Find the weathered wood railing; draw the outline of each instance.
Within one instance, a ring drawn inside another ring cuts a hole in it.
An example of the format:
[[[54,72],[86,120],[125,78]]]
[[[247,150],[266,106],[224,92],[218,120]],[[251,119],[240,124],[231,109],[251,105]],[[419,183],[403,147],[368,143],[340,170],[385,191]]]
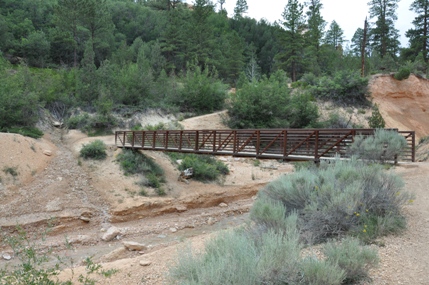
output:
[[[118,147],[149,150],[218,155],[229,155],[237,157],[250,157],[289,160],[316,160],[333,158],[337,155],[348,158],[348,147],[354,141],[354,137],[358,135],[370,136],[374,134],[375,129],[253,129],[249,130],[169,130],[147,131],[116,131],[115,136],[115,142]],[[399,131],[392,129],[406,138],[408,146],[398,157],[398,161],[415,161],[415,133],[411,131]]]

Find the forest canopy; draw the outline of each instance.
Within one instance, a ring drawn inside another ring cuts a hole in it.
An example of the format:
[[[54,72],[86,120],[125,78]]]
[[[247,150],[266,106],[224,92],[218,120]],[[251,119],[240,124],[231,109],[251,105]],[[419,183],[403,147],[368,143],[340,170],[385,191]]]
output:
[[[312,97],[343,102],[361,102],[365,92],[366,76],[381,72],[397,72],[401,67],[426,77],[428,57],[429,0],[415,0],[410,7],[418,16],[411,20],[414,27],[406,32],[410,46],[400,49],[395,23],[398,0],[372,1],[368,2],[369,20],[362,19],[362,27],[357,27],[353,38],[349,43],[345,41],[341,27],[334,21],[328,24],[323,17],[323,5],[321,0],[287,0],[280,22],[271,23],[245,16],[248,6],[245,0],[237,0],[233,18],[229,18],[223,7],[225,1],[194,0],[192,5],[176,0],[0,0],[0,101],[4,102],[0,107],[0,131],[16,126],[34,125],[38,115],[38,106],[47,109],[58,117],[69,117],[72,107],[98,113],[95,125],[112,126],[115,122],[108,117],[111,111],[156,108],[200,114],[222,109],[227,107],[231,110],[248,110],[243,106],[225,105],[225,101],[231,104],[244,104],[242,100],[228,100],[227,90],[231,87],[242,89],[240,97],[262,102],[251,92],[263,92],[278,80],[269,78],[283,71],[288,81],[305,90],[296,99],[285,86],[284,100],[289,105],[283,107],[291,111],[299,104],[301,109],[308,105],[313,109]],[[279,122],[298,127],[308,126],[315,118],[311,114],[308,119],[292,118],[271,118],[269,124]],[[243,118],[230,125],[245,126],[250,118]]]

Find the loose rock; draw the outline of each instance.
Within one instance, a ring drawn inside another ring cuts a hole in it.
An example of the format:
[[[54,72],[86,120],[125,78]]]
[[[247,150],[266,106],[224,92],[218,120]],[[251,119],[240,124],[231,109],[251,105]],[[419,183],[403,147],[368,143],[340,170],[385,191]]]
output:
[[[187,207],[183,205],[178,205],[180,206],[176,206],[176,210],[179,212],[183,212],[187,211]]]
[[[7,253],[6,253],[2,255],[3,259],[6,260],[11,260],[12,257],[10,257],[12,256]]]
[[[105,241],[109,241],[113,240],[116,236],[120,234],[120,230],[116,227],[112,226],[113,227],[110,227],[102,237],[102,240]]]
[[[219,206],[220,207],[228,207],[228,204],[224,203],[220,203]]]
[[[148,266],[152,264],[152,262],[148,260],[142,260],[138,263],[142,266]]]
[[[138,251],[147,250],[147,249],[146,245],[137,242],[129,241],[123,241],[123,246],[129,250],[134,251]]]

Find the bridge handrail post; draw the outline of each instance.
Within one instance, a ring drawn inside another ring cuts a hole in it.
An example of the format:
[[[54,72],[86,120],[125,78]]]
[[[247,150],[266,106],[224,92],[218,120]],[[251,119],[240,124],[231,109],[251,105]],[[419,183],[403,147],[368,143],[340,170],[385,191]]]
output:
[[[152,148],[154,149],[156,146],[156,138],[157,132],[155,129],[152,134],[153,138],[152,139]]]
[[[261,134],[260,129],[259,131],[258,129],[256,134],[257,136],[256,150],[255,148],[256,152],[256,157],[257,155],[257,158],[260,153],[261,136]]]
[[[134,150],[135,140],[135,133],[136,132],[132,131],[132,147]]]
[[[195,151],[198,151],[199,149],[199,132],[197,129],[195,132]]]
[[[287,138],[288,132],[285,128],[285,130],[283,130],[283,137],[284,135],[283,140],[283,159],[287,158],[286,157],[287,151]]]
[[[411,160],[412,162],[416,162],[416,133],[417,132],[413,131],[411,133]]]
[[[319,160],[318,156],[319,140],[319,130],[316,130],[315,133],[316,138],[315,139],[315,152],[314,157],[315,155],[315,161],[317,162]]]

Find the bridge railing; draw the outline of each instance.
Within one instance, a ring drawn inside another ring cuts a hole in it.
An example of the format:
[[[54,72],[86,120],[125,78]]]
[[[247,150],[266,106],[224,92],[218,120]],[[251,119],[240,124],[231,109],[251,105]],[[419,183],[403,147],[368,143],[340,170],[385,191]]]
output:
[[[328,159],[337,156],[348,157],[348,148],[356,135],[370,136],[374,134],[375,129],[250,129],[246,130],[169,130],[147,131],[117,131],[114,136],[117,147],[150,150],[218,155],[228,155],[240,157],[270,158],[288,160],[313,160]],[[397,158],[401,161],[415,161],[415,133],[411,131],[399,131],[392,129],[406,138],[408,146]]]

